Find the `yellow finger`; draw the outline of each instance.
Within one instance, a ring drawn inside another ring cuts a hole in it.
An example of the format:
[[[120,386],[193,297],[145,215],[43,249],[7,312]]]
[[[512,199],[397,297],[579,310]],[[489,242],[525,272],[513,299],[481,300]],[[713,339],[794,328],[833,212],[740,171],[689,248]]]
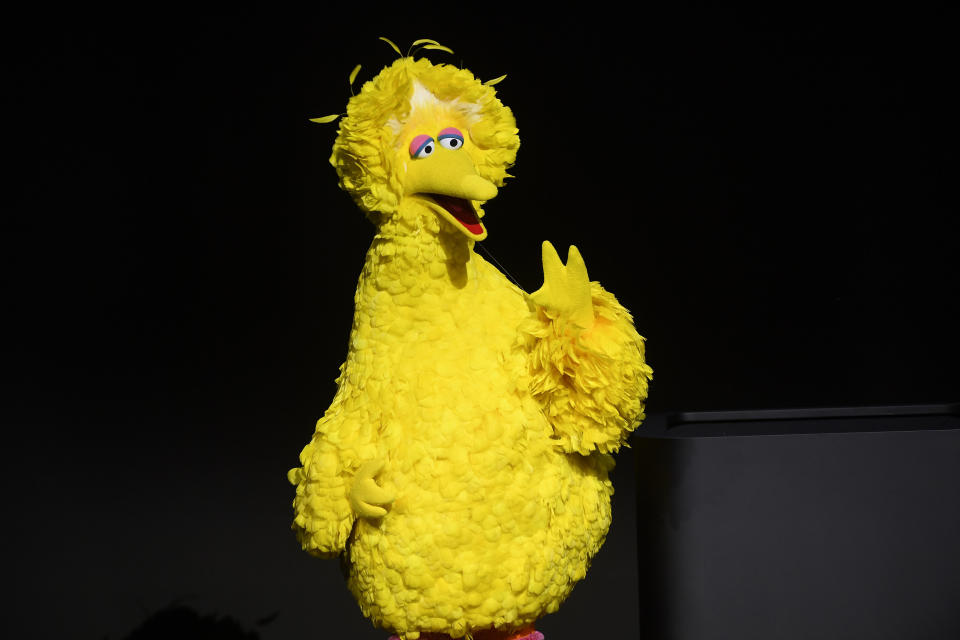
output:
[[[366,478],[373,478],[380,473],[385,465],[385,459],[379,458],[380,459],[371,460],[367,462],[356,472],[355,476],[357,479]]]
[[[375,483],[372,479],[364,478],[359,481],[356,494],[359,501],[379,505],[392,503],[396,497],[393,494]]]
[[[564,266],[558,254],[552,244],[548,241],[544,241],[542,245],[542,259],[544,275],[544,286],[551,282],[561,282],[564,278]]]
[[[368,518],[379,518],[384,516],[388,512],[384,508],[360,502],[355,505],[358,515]]]
[[[575,245],[571,245],[568,250],[568,253],[566,266],[568,278],[574,282],[589,282],[588,273],[583,259],[579,251]]]

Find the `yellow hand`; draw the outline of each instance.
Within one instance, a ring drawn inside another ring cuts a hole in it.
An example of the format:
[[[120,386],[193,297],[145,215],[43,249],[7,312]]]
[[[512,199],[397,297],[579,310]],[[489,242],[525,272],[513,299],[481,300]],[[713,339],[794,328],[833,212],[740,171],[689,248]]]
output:
[[[530,296],[535,303],[550,310],[558,312],[582,328],[592,327],[594,320],[590,283],[584,260],[576,247],[571,245],[568,251],[567,262],[564,266],[550,241],[544,241],[542,248],[542,257],[544,276],[544,285]]]
[[[389,506],[395,499],[394,495],[381,487],[374,481],[374,477],[383,469],[386,460],[378,459],[366,463],[356,472],[349,494],[349,499],[351,506],[356,514],[362,517],[373,518],[379,518],[387,514],[385,506]]]

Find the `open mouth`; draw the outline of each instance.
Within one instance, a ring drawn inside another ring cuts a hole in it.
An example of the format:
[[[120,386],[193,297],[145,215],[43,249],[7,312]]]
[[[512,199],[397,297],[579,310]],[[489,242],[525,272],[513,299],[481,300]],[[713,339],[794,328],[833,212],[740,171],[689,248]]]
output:
[[[471,234],[475,236],[480,236],[485,234],[484,228],[471,202],[465,199],[439,194],[430,193],[426,195],[447,212],[455,220],[459,223]]]

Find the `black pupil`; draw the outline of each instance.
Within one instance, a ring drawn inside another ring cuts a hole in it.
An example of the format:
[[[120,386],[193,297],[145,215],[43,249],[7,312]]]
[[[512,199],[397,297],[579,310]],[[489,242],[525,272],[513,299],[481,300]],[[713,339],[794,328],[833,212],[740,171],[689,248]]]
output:
[[[458,146],[459,142],[457,139],[451,139],[450,144],[453,148],[454,147]]]
[[[427,153],[431,153],[432,151],[432,146],[430,145],[426,145],[428,146],[424,147],[424,151]]]

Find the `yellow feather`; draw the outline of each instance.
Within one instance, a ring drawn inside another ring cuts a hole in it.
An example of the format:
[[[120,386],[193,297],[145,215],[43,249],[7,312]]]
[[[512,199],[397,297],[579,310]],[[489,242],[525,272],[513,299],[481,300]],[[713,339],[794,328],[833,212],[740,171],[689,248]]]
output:
[[[395,43],[385,37],[379,37],[379,39],[387,43],[397,54],[402,56],[403,55]]]
[[[504,80],[508,76],[505,74],[498,77],[484,82],[483,84],[487,86],[492,86],[497,84]]]
[[[361,69],[361,65],[359,64],[355,66],[355,67],[350,74],[349,79],[349,83],[352,87],[352,85],[355,80],[357,75]]]
[[[418,39],[412,43],[411,47],[426,43],[429,44],[435,45],[439,45],[440,44],[436,41],[431,39]]]
[[[452,54],[454,53],[452,49],[441,45],[428,45],[423,45],[423,49],[440,50]]]
[[[334,115],[329,115],[321,117],[313,118],[308,119],[312,122],[323,124],[332,122],[339,118],[341,114],[332,114]]]

